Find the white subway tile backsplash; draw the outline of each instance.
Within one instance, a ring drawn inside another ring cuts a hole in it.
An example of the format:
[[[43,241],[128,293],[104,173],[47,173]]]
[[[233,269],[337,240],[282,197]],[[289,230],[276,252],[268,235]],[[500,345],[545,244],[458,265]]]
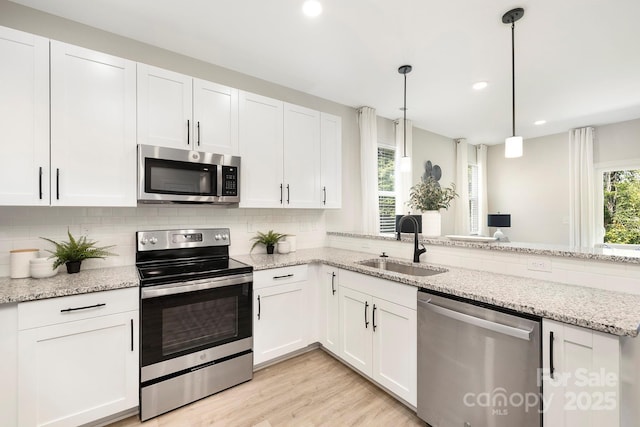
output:
[[[57,240],[67,240],[67,229],[75,236],[87,235],[89,239],[97,241],[99,246],[116,245],[114,252],[119,253],[118,257],[109,257],[105,260],[88,260],[85,268],[97,268],[120,265],[131,265],[135,263],[135,231],[175,228],[229,227],[232,237],[230,254],[244,254],[249,252],[255,232],[273,230],[287,234],[297,234],[298,249],[323,246],[325,242],[325,225],[324,212],[320,210],[214,208],[202,206],[180,207],[174,205],[144,206],[132,208],[25,207],[0,207],[0,276],[9,276],[9,250],[30,247],[44,249],[54,247],[39,237],[45,237]]]

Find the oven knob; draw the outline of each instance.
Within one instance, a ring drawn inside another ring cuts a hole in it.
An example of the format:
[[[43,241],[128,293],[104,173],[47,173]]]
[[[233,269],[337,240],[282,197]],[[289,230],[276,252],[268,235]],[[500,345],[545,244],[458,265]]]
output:
[[[214,236],[215,240],[219,240],[223,237],[219,234],[217,234]]]
[[[143,238],[142,240],[141,238],[140,244],[142,245],[146,245],[148,243],[148,239],[147,238]]]
[[[158,241],[159,240],[155,237],[152,237],[149,239],[149,243],[153,244],[154,246]]]
[[[223,234],[222,237],[223,240],[227,240],[229,236],[227,234]]]

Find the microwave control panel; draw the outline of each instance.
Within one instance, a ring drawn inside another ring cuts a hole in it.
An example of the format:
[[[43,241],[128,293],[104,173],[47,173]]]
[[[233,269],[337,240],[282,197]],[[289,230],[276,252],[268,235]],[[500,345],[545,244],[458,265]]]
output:
[[[221,196],[238,196],[238,168],[234,166],[222,166],[222,191]]]

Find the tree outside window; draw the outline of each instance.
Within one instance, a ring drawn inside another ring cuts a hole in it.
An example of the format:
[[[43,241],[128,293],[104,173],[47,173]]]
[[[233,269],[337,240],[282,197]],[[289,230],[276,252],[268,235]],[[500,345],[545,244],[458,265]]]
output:
[[[378,146],[378,189],[379,207],[380,233],[393,233],[395,230],[395,206],[396,202],[395,183],[395,148],[384,146]]]
[[[628,170],[608,171],[603,173],[604,209],[604,223],[605,231],[604,242],[618,244],[640,244],[640,169]]]

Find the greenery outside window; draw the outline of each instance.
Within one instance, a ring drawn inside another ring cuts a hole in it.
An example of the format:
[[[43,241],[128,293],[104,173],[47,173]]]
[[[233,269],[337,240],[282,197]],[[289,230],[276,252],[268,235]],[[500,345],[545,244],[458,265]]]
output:
[[[605,170],[602,175],[603,207],[604,243],[632,245],[640,245],[640,169]]]
[[[393,233],[395,230],[395,211],[396,200],[395,177],[396,166],[395,155],[395,147],[383,145],[378,145],[378,189],[380,233]]]

